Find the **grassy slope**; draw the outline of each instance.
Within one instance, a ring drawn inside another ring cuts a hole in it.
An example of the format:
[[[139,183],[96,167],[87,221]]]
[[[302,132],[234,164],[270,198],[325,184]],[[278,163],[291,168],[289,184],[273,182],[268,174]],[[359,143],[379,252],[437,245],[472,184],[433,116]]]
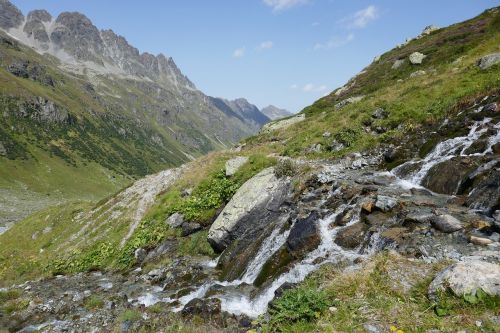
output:
[[[291,156],[306,156],[314,158],[328,158],[343,155],[349,152],[373,148],[382,143],[398,142],[401,137],[425,125],[434,125],[456,112],[454,106],[464,100],[496,90],[500,87],[499,65],[495,65],[486,71],[480,70],[475,63],[481,56],[500,51],[500,10],[482,13],[483,14],[471,20],[436,31],[422,38],[413,40],[406,45],[392,50],[382,55],[379,60],[371,64],[349,83],[350,88],[338,95],[332,94],[319,100],[302,111],[306,114],[305,122],[272,133],[256,136],[245,140],[251,146]],[[351,145],[340,152],[332,152],[327,149],[333,138],[324,138],[322,133],[327,132]],[[335,109],[335,104],[347,98],[361,95],[365,97],[362,101],[348,105],[340,109]],[[408,55],[417,51],[427,55],[421,65],[411,65],[408,60]],[[371,119],[371,114],[378,107],[384,108],[389,114],[388,119],[378,120]],[[364,129],[369,126],[386,128],[387,132],[379,135],[368,133]],[[310,153],[306,149],[317,142],[323,145],[321,153]],[[391,68],[396,59],[406,59],[405,63],[397,69]],[[410,74],[418,70],[426,70],[426,75],[410,78]]]

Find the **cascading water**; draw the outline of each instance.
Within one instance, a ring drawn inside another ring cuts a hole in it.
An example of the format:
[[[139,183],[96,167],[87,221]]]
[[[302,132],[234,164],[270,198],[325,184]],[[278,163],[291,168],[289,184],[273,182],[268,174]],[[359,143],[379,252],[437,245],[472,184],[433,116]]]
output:
[[[492,152],[492,146],[500,141],[500,123],[489,127],[492,118],[484,118],[483,120],[475,122],[471,127],[469,133],[465,136],[452,138],[439,143],[423,160],[411,161],[405,163],[395,168],[392,173],[408,181],[414,185],[420,185],[432,167],[456,156],[481,156]],[[485,134],[490,129],[496,130],[496,134],[488,138],[487,148],[481,153],[466,154],[467,149]],[[402,171],[409,166],[417,165],[421,164],[420,168],[410,174],[405,176]]]

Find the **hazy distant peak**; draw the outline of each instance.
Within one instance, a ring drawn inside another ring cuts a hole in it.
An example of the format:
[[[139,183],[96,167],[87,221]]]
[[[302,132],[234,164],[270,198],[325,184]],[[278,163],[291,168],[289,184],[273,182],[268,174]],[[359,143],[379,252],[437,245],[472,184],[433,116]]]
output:
[[[290,116],[292,113],[287,110],[278,108],[278,107],[271,105],[269,105],[261,110],[261,112],[272,120],[273,120]]]

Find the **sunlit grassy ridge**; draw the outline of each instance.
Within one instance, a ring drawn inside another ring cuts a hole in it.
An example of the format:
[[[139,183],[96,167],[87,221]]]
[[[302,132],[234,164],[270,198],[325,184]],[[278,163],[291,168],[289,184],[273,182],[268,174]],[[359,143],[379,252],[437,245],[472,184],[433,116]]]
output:
[[[251,146],[259,147],[290,156],[306,156],[318,158],[341,156],[349,152],[372,149],[383,143],[398,143],[402,136],[417,132],[419,127],[435,125],[446,117],[453,116],[458,112],[456,105],[462,105],[475,97],[491,93],[499,89],[500,83],[499,66],[495,65],[487,70],[482,70],[475,64],[481,56],[500,51],[500,10],[496,8],[488,11],[473,19],[433,32],[429,35],[411,41],[384,54],[346,84],[347,88],[337,95],[337,91],[319,100],[302,111],[307,116],[305,121],[287,128],[249,138],[245,141]],[[421,65],[412,65],[407,58],[414,52],[420,52],[426,55]],[[337,109],[336,104],[349,97],[365,96],[361,101]],[[329,149],[333,139],[341,139],[347,147],[340,151],[336,152]],[[389,113],[387,119],[372,119],[373,110],[380,107]],[[312,144],[322,144],[322,152],[311,152],[307,150]],[[384,133],[375,134],[367,129],[377,127],[384,128]],[[405,63],[398,68],[392,69],[393,63],[402,58]],[[410,77],[411,73],[422,70],[427,73],[420,76]],[[332,137],[323,137],[324,132],[330,132]]]

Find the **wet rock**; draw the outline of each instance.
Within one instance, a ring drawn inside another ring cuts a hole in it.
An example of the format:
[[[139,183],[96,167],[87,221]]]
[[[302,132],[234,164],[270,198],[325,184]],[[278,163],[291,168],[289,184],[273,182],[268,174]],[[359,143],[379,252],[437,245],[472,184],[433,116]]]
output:
[[[235,174],[239,169],[242,166],[248,161],[248,157],[244,156],[239,156],[234,158],[227,161],[225,165],[225,170],[226,176],[231,176]]]
[[[172,228],[176,228],[181,227],[184,222],[184,218],[182,214],[178,213],[174,213],[167,218],[165,222],[167,224]]]
[[[414,65],[417,64],[421,64],[426,56],[426,55],[423,54],[419,52],[413,52],[409,57],[409,59],[410,63]]]
[[[500,206],[500,169],[496,168],[493,168],[473,178],[470,182],[471,183],[469,192],[465,204],[469,207],[476,210],[480,210],[487,214],[492,214],[494,209]]]
[[[277,213],[279,207],[284,201],[288,191],[289,181],[285,178],[278,179],[275,175],[273,168],[267,168],[243,184],[223,210],[212,225],[208,234],[208,240],[211,245],[216,251],[221,252],[233,241],[249,230],[254,229],[260,225],[256,221],[264,221],[263,218],[267,215]]]
[[[285,282],[274,292],[275,298],[278,298],[282,296],[285,291],[292,289],[296,287],[296,284],[288,282]]]
[[[434,215],[429,213],[411,213],[406,216],[403,222],[403,226],[408,226],[424,224],[430,223]]]
[[[142,248],[137,248],[134,253],[134,257],[137,263],[142,263],[145,259],[147,255],[147,251],[146,250]]]
[[[500,265],[475,260],[473,261],[467,261],[459,262],[448,267],[439,273],[434,279],[430,285],[428,291],[429,297],[434,300],[438,298],[439,292],[443,292],[449,289],[456,295],[460,297],[467,294],[475,294],[480,289],[490,296],[500,296]]]
[[[481,163],[481,159],[476,158],[457,156],[433,166],[429,171],[422,181],[422,185],[434,192],[451,195],[456,194],[462,182],[466,180],[469,174],[471,174]]]
[[[221,300],[213,298],[209,299],[203,299],[195,298],[189,302],[185,305],[181,312],[182,315],[187,318],[191,318],[197,316],[207,321],[214,321],[221,317]]]
[[[184,237],[188,236],[201,230],[202,230],[202,226],[200,224],[191,222],[184,222],[182,225],[182,229],[181,236]]]
[[[375,203],[375,207],[384,212],[387,212],[392,210],[397,204],[397,200],[393,198],[386,196],[378,195]]]
[[[371,116],[376,119],[383,119],[387,118],[388,114],[383,108],[378,108],[374,110]]]
[[[463,229],[463,226],[461,221],[450,215],[440,215],[436,216],[431,217],[431,223],[434,228],[445,233],[452,233],[457,231]]]
[[[339,231],[335,239],[335,243],[345,248],[352,249],[356,248],[361,245],[365,237],[366,232],[368,228],[365,224],[359,222],[344,228]]]
[[[297,219],[291,230],[287,240],[287,247],[290,254],[296,258],[302,258],[308,253],[315,249],[320,245],[321,241],[318,228],[316,222],[319,218],[319,212],[313,211],[309,216],[303,219]]]
[[[481,68],[479,69],[485,70],[500,62],[500,53],[493,53],[495,54],[490,54],[483,57],[478,60],[477,65]]]

